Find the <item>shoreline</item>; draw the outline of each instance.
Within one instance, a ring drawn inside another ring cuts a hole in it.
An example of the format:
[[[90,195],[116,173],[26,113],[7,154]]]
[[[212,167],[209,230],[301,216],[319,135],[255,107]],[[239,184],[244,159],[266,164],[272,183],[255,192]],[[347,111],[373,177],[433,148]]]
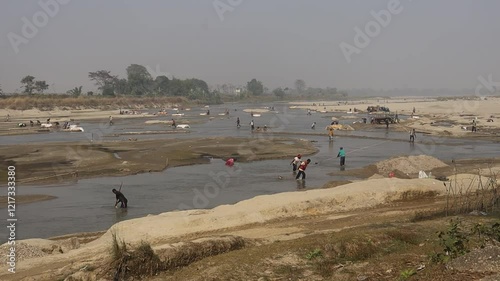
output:
[[[471,169],[486,170],[493,166],[493,175],[495,172],[500,174],[500,158],[470,158],[472,159],[451,160],[442,160],[449,166],[445,167],[439,167],[429,170],[436,176],[447,175],[451,178],[454,173],[460,175],[469,174]],[[324,183],[322,187],[307,190],[316,190],[331,189],[354,183],[361,182],[373,179],[389,179],[388,177],[380,174],[380,171],[373,170],[374,163],[361,168],[348,171],[347,175],[358,177],[360,179],[353,181],[344,181],[340,182],[334,181],[328,181]],[[73,237],[88,236],[94,237],[96,239],[101,235],[106,233],[112,227],[99,231],[72,233],[45,238],[49,240],[55,240],[68,239]],[[252,198],[237,202],[233,204],[225,204],[219,205],[210,209],[196,209],[184,210],[187,211],[197,211],[212,210],[221,206],[232,206],[244,201],[251,200],[254,198],[262,196],[275,196],[279,197],[280,194],[293,193],[297,191],[289,191],[268,195],[259,195]],[[159,215],[178,212],[180,211],[169,211],[167,212],[160,213],[156,215]],[[403,180],[415,180],[418,178],[397,178]],[[387,160],[405,156],[394,156],[385,160]],[[369,169],[369,173],[365,171]],[[145,217],[135,218],[140,219]]]
[[[325,232],[321,229],[311,232],[313,225],[334,224],[344,218],[356,217],[356,214],[364,214],[366,209],[371,212],[386,208],[393,217],[397,212],[390,210],[399,204],[415,204],[413,200],[424,203],[420,209],[427,210],[432,204],[435,208],[444,204],[443,196],[446,189],[437,179],[412,179],[384,178],[361,181],[326,189],[317,189],[300,192],[287,192],[271,195],[262,195],[232,204],[221,205],[211,209],[205,209],[167,212],[124,221],[115,224],[104,232],[100,232],[73,234],[55,237],[51,240],[47,239],[36,239],[18,240],[17,246],[24,245],[40,255],[32,258],[20,256],[21,261],[17,265],[20,275],[15,277],[30,276],[40,276],[40,280],[56,280],[55,276],[75,274],[86,265],[95,266],[106,262],[113,235],[117,234],[121,241],[126,241],[128,247],[133,247],[146,241],[156,253],[162,253],[162,249],[200,239],[210,240],[230,235],[256,241],[285,241]],[[466,186],[474,181],[475,176],[468,174],[458,174]],[[311,225],[301,225],[314,218],[320,219],[324,222]],[[12,281],[14,276],[0,273],[2,277]],[[348,229],[350,224],[346,222],[344,228]],[[60,271],[61,266],[65,266],[65,272]],[[374,218],[368,215],[369,223]],[[59,249],[60,253],[50,250]],[[93,274],[91,271],[84,274]]]
[[[450,180],[457,174],[462,182],[464,175],[470,175],[470,177],[475,177],[480,174],[487,177],[500,175],[500,157],[496,158],[475,158],[455,160],[442,160],[447,166],[433,168],[425,172],[431,172],[436,177],[446,177]],[[374,163],[361,168],[346,171],[345,175],[357,177],[358,179],[350,181],[326,181],[323,185],[316,188],[304,190],[303,192],[332,189],[352,184],[359,184],[367,181],[376,180],[392,180],[384,172],[377,169]],[[73,239],[77,238],[89,242],[97,239],[114,227],[114,225],[106,229],[99,230],[88,232],[76,232],[42,238],[38,237],[28,238],[22,240],[41,239],[55,241]],[[199,212],[203,213],[223,206],[233,206],[246,201],[252,200],[256,198],[271,196],[276,196],[276,198],[283,194],[291,194],[298,191],[287,191],[269,195],[260,195],[230,204],[222,204],[209,209],[174,210],[146,216],[131,219],[123,221],[124,222],[131,220],[138,220],[152,216],[158,216],[180,212]],[[394,179],[403,180],[423,180],[412,176],[405,176],[399,172]],[[394,156],[380,162],[391,160],[399,158],[404,158],[409,156]],[[58,197],[46,195],[38,195],[41,196],[51,197],[39,200],[40,201],[50,200]],[[22,203],[29,203],[38,202],[37,199]],[[435,178],[430,178],[429,180],[441,182]],[[0,210],[2,201],[0,196]],[[32,195],[22,195],[26,197]],[[500,181],[499,177],[496,181]]]
[[[20,171],[18,175],[18,182],[23,184],[37,182],[37,184],[51,184],[69,182],[81,179],[109,176],[124,176],[150,172],[160,172],[171,167],[208,163],[210,157],[223,159],[234,156],[238,157],[241,162],[292,157],[294,149],[300,149],[306,155],[316,154],[317,150],[309,141],[287,138],[276,138],[256,141],[252,138],[218,137],[207,138],[175,139],[165,143],[165,140],[105,141],[98,143],[63,142],[47,143],[35,149],[31,144],[5,145],[0,145],[0,159],[5,163],[16,166],[16,170]],[[141,158],[137,157],[137,152],[141,152]]]

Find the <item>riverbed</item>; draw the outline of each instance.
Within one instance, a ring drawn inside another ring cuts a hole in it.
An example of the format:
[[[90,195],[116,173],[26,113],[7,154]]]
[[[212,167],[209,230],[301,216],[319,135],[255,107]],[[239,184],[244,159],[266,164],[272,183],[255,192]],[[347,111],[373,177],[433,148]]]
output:
[[[347,153],[346,170],[359,168],[398,155],[430,155],[443,160],[490,157],[500,156],[500,147],[495,143],[462,139],[450,139],[419,135],[414,146],[407,141],[408,134],[389,130],[383,128],[368,132],[348,131],[337,132],[333,142],[328,141],[327,133],[324,129],[331,121],[331,116],[338,116],[342,123],[349,124],[356,119],[342,119],[339,113],[315,113],[308,115],[306,110],[290,109],[285,105],[275,105],[275,112],[264,112],[259,118],[243,112],[243,108],[262,108],[266,105],[226,105],[210,106],[211,116],[199,115],[208,109],[202,108],[185,111],[185,116],[178,118],[192,124],[186,134],[154,134],[133,136],[142,139],[160,138],[164,139],[221,136],[262,138],[273,138],[272,132],[286,132],[288,137],[306,139],[312,142],[320,150],[317,154],[308,156],[312,161],[306,172],[306,181],[296,181],[292,173],[289,159],[257,161],[237,164],[231,168],[225,166],[223,159],[213,159],[207,164],[169,168],[164,171],[121,177],[108,177],[78,180],[72,184],[36,186],[18,186],[18,194],[44,194],[58,197],[52,200],[21,205],[17,209],[17,239],[38,237],[43,238],[79,232],[101,231],[122,220],[176,210],[212,208],[224,204],[231,204],[260,195],[320,188],[329,181],[349,181],[357,178],[344,175],[338,164],[337,153],[340,146],[344,147]],[[86,129],[86,133],[67,133],[59,132],[31,135],[2,137],[2,144],[25,143],[34,143],[73,141],[90,142],[123,140],[129,137],[120,133],[132,131],[175,130],[164,124],[144,125],[145,120],[169,120],[173,117],[148,116],[150,117],[121,120],[117,118],[113,126],[106,125],[106,120],[79,123]],[[114,208],[114,195],[110,189],[119,187],[123,182],[123,192],[129,200],[129,207],[126,211]],[[257,127],[269,126],[267,134],[251,133],[249,122],[253,119]],[[241,119],[242,128],[236,128],[236,117]],[[311,129],[311,122],[317,122],[316,129]],[[6,238],[6,231],[2,228],[0,235]],[[221,115],[228,108],[229,116]],[[7,215],[7,209],[0,209]]]

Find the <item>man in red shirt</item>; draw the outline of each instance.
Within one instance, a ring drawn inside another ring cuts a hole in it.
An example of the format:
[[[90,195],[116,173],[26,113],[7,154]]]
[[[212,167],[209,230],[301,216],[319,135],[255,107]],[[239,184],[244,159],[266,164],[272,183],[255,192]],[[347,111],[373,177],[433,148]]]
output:
[[[231,167],[233,167],[234,163],[235,161],[236,163],[236,158],[230,158],[226,161],[225,165]]]
[[[311,161],[312,160],[308,159],[307,160],[301,163],[298,169],[299,171],[296,177],[297,180],[299,180],[299,178],[302,174],[302,179],[305,179],[306,177],[305,171],[307,167],[307,166]]]

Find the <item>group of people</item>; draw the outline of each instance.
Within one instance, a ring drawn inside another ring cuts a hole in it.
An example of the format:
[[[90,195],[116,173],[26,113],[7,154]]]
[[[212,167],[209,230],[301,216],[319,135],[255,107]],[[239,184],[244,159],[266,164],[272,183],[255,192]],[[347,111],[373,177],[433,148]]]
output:
[[[300,180],[300,179],[304,180],[306,177],[305,169],[306,170],[308,165],[311,163],[311,159],[307,159],[306,161],[302,161],[302,156],[303,155],[299,154],[298,155],[294,157],[290,164],[291,166],[292,164],[292,170],[293,174],[296,174],[296,180]],[[340,147],[339,151],[336,158],[340,158],[340,166],[343,167],[345,166],[346,153],[343,147]],[[298,174],[297,172],[298,169]]]
[[[253,133],[254,129],[256,131],[260,131],[261,129],[261,127],[255,127],[255,123],[253,118],[249,124]],[[239,117],[237,117],[236,124],[237,128],[239,129],[241,126],[241,122]],[[268,128],[267,125],[264,125],[263,129],[262,127],[262,130],[267,131]]]
[[[69,122],[65,122],[63,125],[62,129],[66,129],[69,128]],[[27,127],[27,123],[21,122],[19,124],[18,122],[18,127]],[[33,120],[29,120],[30,127],[34,127],[35,126],[35,122]],[[57,122],[53,122],[53,124],[57,129],[60,125],[60,123],[56,121]],[[42,123],[38,120],[36,120],[36,126],[42,126]],[[50,118],[49,118],[45,124],[51,124],[51,125],[48,126],[53,126],[52,125],[50,121]],[[47,125],[43,125],[46,126],[47,126]]]

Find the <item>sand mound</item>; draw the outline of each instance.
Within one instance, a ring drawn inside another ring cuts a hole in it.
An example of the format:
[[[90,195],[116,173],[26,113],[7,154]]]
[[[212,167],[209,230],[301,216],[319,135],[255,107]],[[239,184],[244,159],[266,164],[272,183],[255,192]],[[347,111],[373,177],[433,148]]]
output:
[[[22,261],[28,259],[47,256],[48,254],[41,249],[43,248],[33,245],[28,244],[30,243],[16,243],[15,248],[16,261]],[[7,244],[2,244],[4,245],[0,246],[0,251],[3,253],[10,253],[9,250],[12,247]],[[4,254],[2,261],[4,263],[8,262],[8,256]]]
[[[429,171],[435,168],[446,167],[448,165],[438,159],[431,156],[423,155],[417,156],[405,156],[392,158],[379,162],[375,164],[380,174],[386,175],[392,171],[396,171],[397,170],[403,173],[408,175],[413,176],[417,175],[421,170],[425,171]]]
[[[260,109],[256,108],[258,109],[244,109],[243,112],[250,113],[265,113],[270,111],[267,109]]]
[[[349,125],[338,124],[336,125],[330,125],[325,128],[326,130],[330,130],[328,129],[331,128],[334,130],[354,130],[354,128],[353,127]]]

